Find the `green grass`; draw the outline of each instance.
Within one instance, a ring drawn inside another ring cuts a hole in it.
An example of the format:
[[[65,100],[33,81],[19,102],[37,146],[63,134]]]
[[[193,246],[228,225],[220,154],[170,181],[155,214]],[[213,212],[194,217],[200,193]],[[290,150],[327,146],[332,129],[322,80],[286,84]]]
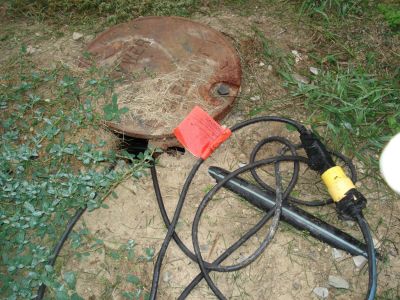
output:
[[[324,20],[329,20],[332,15],[342,18],[346,17],[350,14],[358,14],[362,12],[362,4],[367,1],[361,0],[304,0],[300,8],[301,14],[307,14],[313,16],[322,16]]]
[[[394,31],[399,31],[400,29],[400,5],[379,4],[378,6],[378,10],[382,13],[390,28]]]
[[[362,18],[376,13],[375,6],[366,11],[365,1],[303,1],[299,9],[300,14],[315,9],[322,10],[326,15],[326,19],[336,21],[319,27],[320,20],[315,20],[309,16],[302,15],[303,21],[313,26],[318,26],[319,33],[324,36],[332,52],[325,54],[323,59],[318,58],[322,51],[316,53],[308,53],[310,58],[309,65],[318,66],[320,71],[318,75],[311,74],[307,67],[295,65],[291,54],[284,51],[275,45],[258,29],[254,28],[255,33],[261,44],[259,54],[266,62],[273,65],[275,70],[281,75],[290,93],[288,99],[279,99],[286,102],[291,98],[296,105],[308,115],[308,121],[311,126],[322,134],[334,148],[345,151],[356,156],[364,161],[367,165],[376,167],[376,156],[390,138],[400,130],[400,95],[399,70],[396,66],[396,53],[383,54],[374,49],[370,49],[361,39],[355,42],[348,40],[346,26],[353,24],[354,20],[350,15],[358,11],[363,13]],[[292,78],[294,73],[302,74],[310,79],[310,84],[299,83]],[[257,114],[266,109],[261,107],[251,111]],[[349,66],[343,68],[343,62]],[[339,21],[338,16],[345,19]]]
[[[86,74],[76,74],[61,65],[51,69],[42,69],[32,63],[22,47],[20,53],[3,65],[0,80],[0,110],[2,116],[0,126],[1,139],[0,148],[0,225],[1,253],[0,276],[0,299],[32,299],[38,286],[44,281],[49,287],[52,298],[68,299],[74,295],[75,299],[80,299],[75,291],[75,278],[73,273],[65,273],[61,278],[56,270],[47,264],[53,247],[74,212],[85,205],[91,210],[101,207],[108,208],[102,202],[123,179],[134,176],[141,177],[152,158],[148,151],[137,157],[132,156],[109,145],[112,140],[103,140],[96,135],[88,137],[79,133],[83,131],[97,132],[101,129],[103,116],[97,113],[94,108],[99,98],[104,97],[110,102],[113,94],[113,80],[99,70],[91,68]],[[132,162],[127,170],[109,170],[109,166],[123,158]],[[80,248],[82,238],[87,232],[74,232],[71,237],[72,248]]]
[[[24,0],[7,0],[6,2],[8,9],[9,16],[29,16],[44,20],[50,17],[52,21],[70,19],[80,22],[83,20],[89,20],[93,21],[97,18],[106,18],[107,23],[114,24],[132,19],[145,15],[170,15],[187,16],[194,12],[199,5],[199,1],[195,0],[164,1],[162,0],[117,0],[113,1],[97,0],[70,0],[66,1],[60,0],[40,0],[36,1]]]
[[[273,65],[278,72],[289,72],[293,67],[295,61],[293,55],[286,53],[276,46],[274,42],[266,37],[262,31],[256,27],[252,27],[254,32],[261,44],[260,51],[259,55],[265,60],[267,64]]]
[[[310,112],[309,122],[317,127],[321,126],[326,127],[328,136],[337,148],[342,148],[353,153],[355,149],[363,156],[369,153],[364,150],[371,150],[376,154],[391,137],[400,130],[400,88],[397,81],[391,78],[379,78],[373,74],[369,74],[360,68],[349,67],[327,70],[314,77],[311,84],[298,83],[293,80],[289,81],[294,88],[292,92],[294,96],[303,96],[305,108]]]

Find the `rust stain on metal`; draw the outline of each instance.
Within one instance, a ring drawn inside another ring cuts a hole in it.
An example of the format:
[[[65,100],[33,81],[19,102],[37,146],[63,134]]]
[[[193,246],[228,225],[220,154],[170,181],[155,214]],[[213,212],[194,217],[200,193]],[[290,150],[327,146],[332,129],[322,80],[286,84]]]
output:
[[[172,131],[196,104],[200,106],[211,114],[215,119],[220,120],[228,113],[239,91],[241,80],[241,72],[240,61],[234,49],[221,33],[207,26],[187,19],[176,17],[145,17],[115,26],[102,33],[88,45],[86,51],[90,53],[92,57],[91,61],[81,58],[80,67],[89,67],[93,61],[98,65],[113,68],[115,76],[123,76],[124,80],[116,88],[119,107],[129,107],[129,112],[123,116],[120,122],[107,122],[108,126],[117,131],[135,137],[158,141],[167,140],[174,145]],[[219,88],[224,91],[224,95],[217,92]]]

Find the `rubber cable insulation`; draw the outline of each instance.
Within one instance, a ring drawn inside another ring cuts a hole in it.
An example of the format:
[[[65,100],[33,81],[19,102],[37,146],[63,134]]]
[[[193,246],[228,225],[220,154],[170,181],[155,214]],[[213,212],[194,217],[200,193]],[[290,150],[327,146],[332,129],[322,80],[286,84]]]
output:
[[[194,253],[182,242],[175,230],[188,190],[193,179],[204,160],[200,159],[196,161],[183,186],[172,221],[170,221],[166,212],[159,185],[155,165],[150,168],[153,181],[153,185],[161,215],[168,231],[160,250],[154,269],[152,286],[150,292],[150,299],[156,298],[162,262],[171,239],[175,241],[181,250],[191,259],[199,264],[201,271],[184,290],[178,299],[185,299],[197,284],[204,278],[210,287],[219,299],[225,299],[224,295],[219,290],[208,274],[212,271],[229,272],[243,268],[249,264],[261,255],[272,239],[279,224],[282,202],[287,201],[303,205],[318,206],[332,203],[332,199],[305,201],[289,196],[297,181],[299,162],[307,163],[307,158],[297,155],[296,149],[301,148],[281,137],[270,137],[259,142],[252,152],[249,164],[236,170],[217,184],[202,200],[196,213],[192,228],[192,234]],[[277,198],[275,207],[261,218],[254,226],[220,255],[217,259],[210,263],[203,260],[197,238],[198,228],[201,215],[214,194],[230,179],[246,171],[250,171],[257,182],[264,188],[268,190],[274,190]],[[267,235],[257,250],[242,262],[232,266],[221,266],[220,264],[264,226],[272,218],[274,218]],[[367,245],[368,255],[369,282],[367,300],[373,299],[376,291],[376,281],[377,277],[375,251],[371,235],[368,225],[363,216],[358,216],[357,220]],[[277,117],[259,117],[239,123],[231,128],[232,132],[259,122],[280,122],[294,126],[299,133],[304,132],[307,128],[293,120]],[[86,210],[86,207],[78,209],[67,225],[65,230],[60,239],[54,248],[51,258],[48,262],[53,267],[61,249],[74,226]],[[283,144],[285,151],[290,151],[291,156],[278,156],[263,160],[255,161],[258,152],[264,144],[275,142]],[[275,170],[275,190],[263,182],[256,172],[257,167],[273,163]],[[294,165],[294,171],[291,179],[286,189],[282,191],[282,186],[279,165],[283,161],[292,161]],[[352,181],[356,182],[356,171],[349,158],[339,153],[333,151],[332,154],[342,160],[350,170]],[[44,283],[39,287],[36,300],[42,300],[44,296],[46,287]],[[110,167],[110,171],[116,166],[114,165]]]
[[[153,273],[152,284],[150,291],[150,295],[149,299],[152,300],[156,299],[162,262],[169,244],[174,234],[177,223],[179,219],[180,213],[183,207],[188,190],[194,177],[202,164],[203,164],[204,160],[200,158],[195,163],[188,175],[182,188],[179,199],[166,235],[159,252],[157,258]],[[256,123],[272,121],[284,123],[294,126],[299,132],[304,132],[307,130],[304,126],[293,120],[272,116],[268,116],[264,117],[260,117],[245,121],[236,125],[231,128],[231,131],[234,132],[242,128]],[[203,275],[210,287],[219,298],[223,299],[223,295],[213,283],[207,273],[203,270]],[[201,263],[203,268],[205,264],[204,261],[200,262],[197,260],[198,263]],[[198,259],[200,254],[195,251],[196,255]],[[277,226],[278,222],[274,225]]]
[[[305,201],[289,196],[297,181],[299,162],[307,163],[307,158],[296,155],[296,146],[282,137],[269,137],[259,142],[252,152],[249,164],[232,172],[209,191],[199,205],[192,225],[192,243],[195,251],[194,255],[180,239],[175,230],[179,215],[183,207],[185,198],[191,183],[198,170],[204,161],[200,159],[196,162],[189,174],[182,189],[172,222],[169,221],[164,205],[158,182],[155,166],[151,168],[154,189],[161,214],[168,231],[154,269],[152,285],[150,292],[150,299],[156,299],[159,278],[162,261],[165,255],[170,240],[174,239],[177,244],[188,257],[198,263],[201,271],[184,290],[178,299],[185,299],[196,285],[204,278],[212,291],[220,299],[225,299],[225,297],[209,276],[210,271],[227,272],[238,270],[253,262],[265,250],[277,229],[282,201],[290,201],[298,204],[312,206],[319,206],[333,203],[332,199]],[[275,163],[275,174],[276,182],[275,193],[277,197],[275,207],[244,235],[232,245],[212,263],[206,262],[202,257],[198,240],[198,226],[202,213],[214,194],[230,179],[246,171],[251,171],[255,179],[263,188],[271,191],[273,188],[264,183],[255,171],[258,166]],[[231,266],[218,265],[262,228],[273,215],[274,221],[270,227],[267,236],[255,252],[237,265]],[[255,162],[256,155],[262,146],[271,142],[278,142],[284,145],[284,149],[289,150],[293,156],[280,156]],[[279,122],[292,125],[301,133],[307,130],[304,126],[293,120],[277,117],[260,117],[239,123],[231,128],[232,132],[253,124],[261,122]],[[279,168],[279,161],[294,161],[294,171],[289,184],[282,195]],[[337,152],[330,153],[342,160],[349,169],[353,183],[357,178],[355,169],[350,159]],[[369,295],[374,294],[374,285],[376,288],[376,272],[373,271],[373,267],[369,267],[369,291],[366,299],[370,299]],[[369,229],[360,220],[360,229],[363,225],[363,236],[372,252],[376,252],[368,237]],[[372,253],[369,259],[369,265],[374,265],[375,257]]]

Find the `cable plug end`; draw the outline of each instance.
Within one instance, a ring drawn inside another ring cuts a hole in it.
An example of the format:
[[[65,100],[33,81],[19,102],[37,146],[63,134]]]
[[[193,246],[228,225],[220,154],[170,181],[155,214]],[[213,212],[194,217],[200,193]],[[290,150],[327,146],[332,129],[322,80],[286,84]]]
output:
[[[336,210],[340,218],[344,220],[351,220],[356,221],[358,216],[362,216],[362,211],[366,206],[367,201],[365,197],[356,189],[352,189],[347,192],[345,197],[338,202],[336,202]]]
[[[300,134],[300,139],[303,147],[306,152],[308,159],[308,164],[311,169],[320,173],[321,174],[335,165],[330,154],[323,143],[320,140],[313,132],[309,131],[305,131]]]
[[[321,176],[322,180],[326,186],[329,194],[336,205],[336,209],[340,218],[344,220],[356,220],[356,216],[362,216],[362,211],[366,206],[367,201],[363,195],[357,190],[354,184],[350,178],[346,175],[343,169],[339,166],[334,166],[325,171]]]

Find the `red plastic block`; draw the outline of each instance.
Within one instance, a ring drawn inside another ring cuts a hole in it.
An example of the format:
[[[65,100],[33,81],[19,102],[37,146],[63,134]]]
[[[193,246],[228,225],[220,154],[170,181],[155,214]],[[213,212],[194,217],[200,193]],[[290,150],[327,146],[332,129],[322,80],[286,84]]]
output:
[[[196,157],[200,157],[205,160],[226,140],[230,137],[231,133],[230,129],[221,126],[206,112],[198,106],[195,106],[193,110],[189,114],[179,125],[178,127],[174,129],[174,133],[179,142],[190,152]]]

